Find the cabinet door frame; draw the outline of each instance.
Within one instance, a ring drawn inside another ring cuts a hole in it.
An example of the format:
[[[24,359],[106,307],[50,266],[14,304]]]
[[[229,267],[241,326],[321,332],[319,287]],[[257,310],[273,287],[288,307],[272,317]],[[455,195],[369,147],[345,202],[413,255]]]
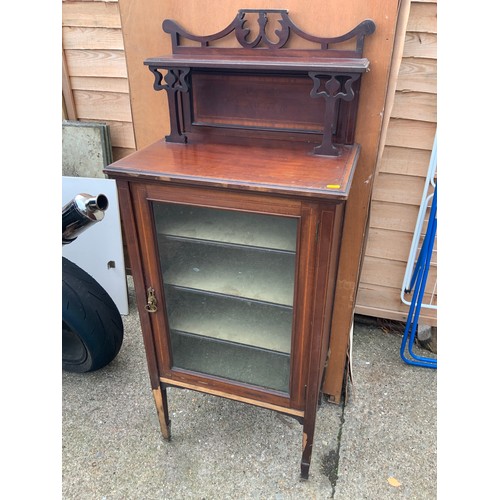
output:
[[[131,192],[137,219],[138,242],[142,256],[145,289],[153,287],[158,303],[158,312],[150,315],[155,345],[155,352],[160,380],[205,390],[235,395],[251,400],[257,400],[272,405],[299,410],[304,410],[309,364],[307,348],[311,341],[311,316],[313,309],[310,301],[314,300],[315,272],[315,250],[318,228],[318,207],[316,203],[295,198],[205,188],[142,182],[131,184]],[[162,274],[160,268],[152,208],[152,202],[172,203],[219,209],[226,209],[297,218],[297,239],[292,338],[290,361],[290,395],[276,391],[216,377],[172,367],[170,336],[165,304]]]

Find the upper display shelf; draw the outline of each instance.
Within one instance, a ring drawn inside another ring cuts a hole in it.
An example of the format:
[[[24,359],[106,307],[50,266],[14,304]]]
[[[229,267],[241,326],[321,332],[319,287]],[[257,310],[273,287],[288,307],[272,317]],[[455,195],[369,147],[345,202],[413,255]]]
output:
[[[325,156],[340,156],[343,150],[337,146],[353,144],[361,75],[369,69],[369,60],[363,57],[365,37],[376,31],[373,20],[364,20],[348,32],[334,37],[318,37],[305,32],[292,22],[286,10],[265,10],[241,9],[227,27],[211,35],[195,35],[185,30],[172,20],[163,21],[163,30],[171,37],[172,55],[149,58],[144,61],[154,75],[154,89],[167,91],[171,130],[166,142],[189,143],[190,138],[207,142],[213,139],[215,129],[221,129],[229,136],[317,143],[313,154]]]

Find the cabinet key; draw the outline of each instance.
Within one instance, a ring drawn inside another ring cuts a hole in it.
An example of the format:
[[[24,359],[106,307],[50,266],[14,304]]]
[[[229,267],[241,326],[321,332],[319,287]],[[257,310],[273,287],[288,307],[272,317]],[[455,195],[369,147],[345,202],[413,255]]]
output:
[[[154,289],[150,286],[147,291],[147,305],[146,303],[145,308],[149,313],[153,313],[157,311],[157,300],[156,298]]]

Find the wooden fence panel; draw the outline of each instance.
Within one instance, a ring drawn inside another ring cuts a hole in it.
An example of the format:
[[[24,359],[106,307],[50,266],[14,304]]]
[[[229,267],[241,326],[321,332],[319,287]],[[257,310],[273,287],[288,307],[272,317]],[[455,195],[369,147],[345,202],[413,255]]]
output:
[[[132,122],[128,80],[128,74],[125,56],[120,13],[118,1],[71,1],[67,0],[62,2],[62,31],[63,55],[66,65],[68,82],[65,97],[73,99],[75,110],[76,120],[105,122],[109,125],[114,160],[123,157],[135,150],[135,139]]]
[[[370,228],[356,304],[356,313],[404,321],[409,307],[401,301],[400,292],[429,164],[437,123],[437,6],[434,0],[420,0],[411,2],[401,62],[395,85],[396,91],[390,112],[382,154],[378,163],[371,204]],[[432,255],[432,265],[428,280],[427,293],[423,302],[428,302],[437,279],[437,249]],[[422,309],[421,320],[435,327],[437,315],[436,310]]]

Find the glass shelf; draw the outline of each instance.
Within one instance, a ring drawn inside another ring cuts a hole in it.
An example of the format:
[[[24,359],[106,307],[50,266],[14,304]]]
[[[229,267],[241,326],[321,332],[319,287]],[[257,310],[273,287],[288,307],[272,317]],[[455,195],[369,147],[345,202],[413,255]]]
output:
[[[295,255],[298,219],[271,215],[153,202],[161,269],[164,282],[167,314],[172,351],[173,367],[225,378],[288,393],[293,322],[293,307],[295,272]]]

